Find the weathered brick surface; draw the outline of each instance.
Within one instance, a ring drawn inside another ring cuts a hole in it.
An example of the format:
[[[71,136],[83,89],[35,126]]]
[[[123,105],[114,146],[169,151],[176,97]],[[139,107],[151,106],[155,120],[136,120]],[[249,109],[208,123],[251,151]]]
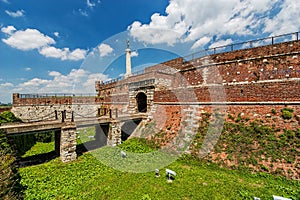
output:
[[[205,111],[209,112],[210,106],[206,104],[213,102],[222,102],[228,103],[228,113],[234,114],[238,113],[242,110],[246,110],[243,114],[254,120],[251,113],[256,113],[256,116],[263,116],[274,107],[282,108],[285,104],[288,106],[294,102],[294,104],[300,101],[300,41],[294,41],[285,43],[229,52],[225,53],[216,54],[187,61],[182,58],[171,60],[145,69],[145,73],[112,83],[104,85],[97,81],[96,88],[98,91],[98,98],[76,98],[66,97],[54,98],[22,99],[18,98],[17,94],[14,95],[14,105],[20,106],[25,105],[43,105],[48,106],[59,104],[67,105],[78,104],[91,104],[102,105],[113,110],[118,109],[121,113],[128,111],[128,106],[134,99],[129,99],[129,84],[135,82],[152,79],[156,79],[152,104],[160,104],[160,110],[165,110],[168,122],[165,128],[174,122],[174,124],[178,124],[172,113],[177,112],[178,108],[167,103],[195,103],[203,106]],[[284,122],[279,117],[277,123],[285,127],[286,122]],[[297,105],[292,105],[295,109],[295,114],[299,115]],[[147,88],[140,91],[147,92]],[[260,104],[265,102],[269,104]]]

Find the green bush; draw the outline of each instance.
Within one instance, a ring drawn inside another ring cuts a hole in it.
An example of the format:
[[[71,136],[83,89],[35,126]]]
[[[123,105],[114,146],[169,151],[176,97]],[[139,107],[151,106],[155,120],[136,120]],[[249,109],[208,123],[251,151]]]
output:
[[[147,140],[142,138],[133,138],[128,140],[127,140],[120,145],[118,146],[122,149],[129,152],[136,153],[146,153],[154,151],[154,150],[149,144]]]
[[[8,111],[3,111],[5,112],[0,113],[0,124],[5,123],[16,122],[20,122],[21,120],[19,118],[15,117],[15,116],[12,112]]]
[[[14,152],[11,148],[7,138],[0,130],[0,181],[0,199],[7,199],[11,200],[16,199],[21,199],[22,197],[22,188],[20,185],[20,177],[16,167],[16,158]]]
[[[228,114],[228,118],[232,120],[234,120],[234,118],[229,112]]]
[[[20,178],[16,165],[16,157],[15,152],[12,148],[6,135],[0,130],[0,185],[0,199],[7,199],[11,200],[16,199],[21,199],[22,197],[22,188],[20,184]],[[0,124],[3,123],[7,123],[20,121],[20,119],[16,118],[13,113],[9,111],[5,111],[0,114]]]
[[[35,136],[35,141],[37,142],[41,142],[46,143],[53,142],[54,140],[54,132],[48,133],[50,132],[43,132],[41,133],[37,133],[33,136]]]
[[[281,110],[282,114],[282,116],[281,114],[282,118],[287,120],[292,118],[293,116],[292,111],[293,113],[293,109],[289,108],[284,108]]]

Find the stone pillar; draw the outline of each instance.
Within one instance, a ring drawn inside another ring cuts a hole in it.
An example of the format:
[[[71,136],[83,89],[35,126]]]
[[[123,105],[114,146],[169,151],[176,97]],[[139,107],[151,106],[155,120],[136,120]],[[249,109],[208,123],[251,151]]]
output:
[[[56,130],[54,134],[55,134],[55,151],[57,156],[60,156],[60,141],[61,131],[60,130]]]
[[[109,128],[108,139],[107,144],[110,146],[115,146],[119,144],[121,144],[121,123],[113,122],[111,124],[110,122]]]
[[[129,40],[127,40],[126,56],[126,72],[124,76],[126,78],[130,76],[131,76],[131,52],[129,44]]]
[[[75,123],[64,123],[62,126],[61,130],[60,145],[60,157],[62,161],[62,162],[66,163],[71,161],[76,160],[77,155],[76,152],[76,143],[77,145],[76,138],[76,127]]]

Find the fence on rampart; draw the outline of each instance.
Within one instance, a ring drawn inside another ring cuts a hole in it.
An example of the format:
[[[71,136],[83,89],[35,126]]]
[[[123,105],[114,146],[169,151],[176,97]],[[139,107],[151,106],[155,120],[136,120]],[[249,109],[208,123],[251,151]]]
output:
[[[244,42],[234,43],[226,45],[211,47],[197,52],[184,56],[183,57],[183,61],[186,62],[194,59],[216,54],[230,52],[234,51],[247,49],[256,47],[260,47],[264,46],[277,44],[285,42],[298,41],[299,39],[299,32],[293,32],[295,33],[281,34],[283,35],[272,36],[254,40],[249,40]],[[124,79],[124,77],[122,76],[117,78],[109,80],[103,83],[105,85],[113,83]],[[133,76],[135,75],[139,75],[145,73],[145,70],[141,70],[132,74]]]

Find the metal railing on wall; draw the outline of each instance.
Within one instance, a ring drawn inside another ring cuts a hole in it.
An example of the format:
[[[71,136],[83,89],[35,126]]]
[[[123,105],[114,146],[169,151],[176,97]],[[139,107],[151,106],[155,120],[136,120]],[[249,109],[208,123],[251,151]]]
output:
[[[299,39],[299,32],[293,32],[295,33],[281,34],[283,35],[272,36],[264,38],[237,43],[230,44],[226,45],[218,46],[206,49],[184,56],[183,57],[184,62],[186,62],[194,59],[216,54],[221,53],[229,52],[257,47],[260,47],[268,45],[272,45],[281,43],[285,42],[298,41]],[[124,76],[104,82],[104,86],[105,85],[119,81],[124,79]],[[133,76],[146,73],[144,69],[140,71],[132,73],[132,77]]]
[[[110,80],[103,83],[105,85],[119,81],[124,79],[124,76],[120,76],[120,77],[113,79]],[[146,73],[145,72],[144,68],[143,70],[140,70],[132,73],[131,76],[135,76],[138,75]]]
[[[107,81],[103,83],[105,85],[119,81],[124,79],[124,76],[123,76],[113,79]]]
[[[299,32],[293,32],[295,33],[281,34],[283,35],[272,36],[255,40],[251,40],[243,42],[230,44],[221,46],[214,47],[202,50],[188,55],[183,57],[184,61],[188,61],[193,60],[196,58],[204,57],[209,55],[213,55],[215,54],[229,52],[233,51],[246,49],[251,48],[277,44],[285,42],[296,41],[300,40],[299,39]]]

